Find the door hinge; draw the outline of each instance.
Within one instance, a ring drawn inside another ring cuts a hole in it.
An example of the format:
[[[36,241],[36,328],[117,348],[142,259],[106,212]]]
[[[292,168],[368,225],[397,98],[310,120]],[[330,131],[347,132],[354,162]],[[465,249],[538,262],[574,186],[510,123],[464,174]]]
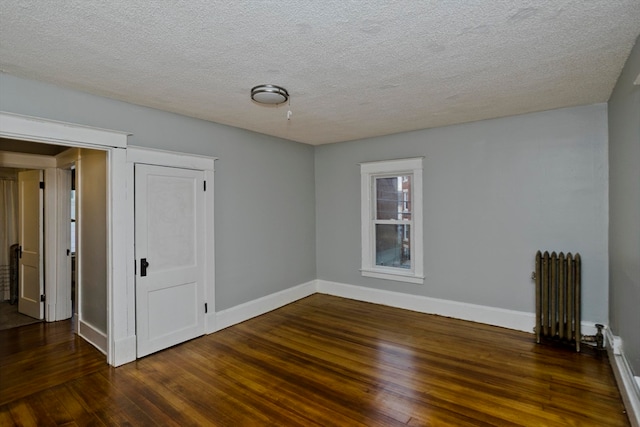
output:
[[[23,254],[22,246],[19,246],[18,253],[18,257],[21,258],[22,258],[22,252]]]
[[[203,182],[204,186],[203,184],[204,188],[205,193],[206,191],[206,181]]]
[[[40,301],[43,302],[45,302],[45,298],[46,299],[44,294],[43,293],[40,297]]]
[[[46,188],[45,187],[45,184],[42,180],[39,184],[39,188],[42,189]]]
[[[208,306],[206,302],[205,305],[205,314],[208,313]]]
[[[67,249],[66,252],[67,256],[69,256],[71,252],[70,253],[70,249]]]
[[[134,275],[138,274],[137,273],[137,262],[134,258]]]

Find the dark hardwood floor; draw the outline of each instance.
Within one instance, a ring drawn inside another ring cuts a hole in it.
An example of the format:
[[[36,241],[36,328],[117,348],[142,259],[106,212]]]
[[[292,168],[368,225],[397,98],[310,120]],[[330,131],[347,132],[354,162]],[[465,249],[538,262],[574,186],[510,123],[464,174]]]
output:
[[[569,349],[534,344],[534,335],[489,326],[317,294],[267,314],[216,333],[176,346],[118,368],[107,367],[104,356],[72,333],[69,322],[25,326],[16,330],[0,331],[0,425],[127,425],[312,426],[441,426],[629,426],[606,355],[588,351],[578,354]]]
[[[18,303],[11,304],[7,301],[0,301],[0,330],[8,329],[26,325],[40,322],[41,321],[22,314],[18,310]]]

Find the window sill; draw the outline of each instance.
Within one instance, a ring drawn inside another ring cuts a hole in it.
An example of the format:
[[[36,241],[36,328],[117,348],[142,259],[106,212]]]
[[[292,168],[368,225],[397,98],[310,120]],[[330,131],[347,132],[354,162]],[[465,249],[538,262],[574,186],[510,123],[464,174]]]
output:
[[[376,270],[367,270],[361,269],[361,275],[367,277],[379,278],[380,279],[398,281],[417,284],[424,284],[424,276],[417,276],[410,273],[406,274],[399,273],[386,271]]]

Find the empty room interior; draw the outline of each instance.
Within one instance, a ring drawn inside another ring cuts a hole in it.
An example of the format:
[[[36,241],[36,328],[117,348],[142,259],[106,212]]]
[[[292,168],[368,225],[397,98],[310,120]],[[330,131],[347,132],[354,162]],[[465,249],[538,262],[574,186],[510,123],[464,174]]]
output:
[[[0,175],[3,229],[0,252],[0,425],[527,425],[640,425],[640,4],[637,0],[461,2],[127,2],[42,2],[7,0],[0,3]]]

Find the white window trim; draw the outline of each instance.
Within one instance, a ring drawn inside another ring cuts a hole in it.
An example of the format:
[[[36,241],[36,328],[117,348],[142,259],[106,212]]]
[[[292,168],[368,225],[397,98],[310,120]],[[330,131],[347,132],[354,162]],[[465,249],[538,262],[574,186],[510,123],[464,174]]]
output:
[[[361,163],[361,233],[362,243],[361,272],[362,276],[419,284],[424,284],[424,278],[423,221],[422,174],[423,168],[422,163],[423,157]],[[375,256],[373,190],[373,178],[390,174],[413,174],[412,191],[412,214],[413,224],[411,232],[412,238],[411,258],[412,270],[377,266],[374,260]]]

